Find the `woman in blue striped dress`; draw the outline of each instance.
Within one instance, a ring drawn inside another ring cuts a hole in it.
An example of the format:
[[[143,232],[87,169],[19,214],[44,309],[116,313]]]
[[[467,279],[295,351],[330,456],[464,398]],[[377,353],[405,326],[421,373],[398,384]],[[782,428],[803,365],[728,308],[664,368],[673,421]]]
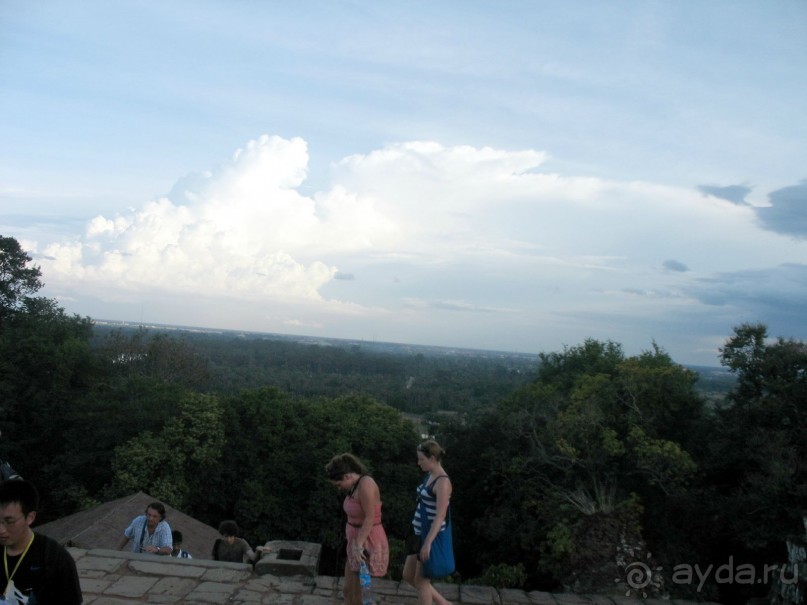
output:
[[[403,579],[414,587],[418,592],[418,605],[450,605],[449,601],[438,592],[431,583],[431,578],[424,576],[423,563],[429,560],[432,544],[440,531],[444,531],[446,527],[446,520],[452,488],[451,481],[442,466],[441,461],[445,452],[435,440],[426,440],[417,447],[418,466],[428,474],[424,480],[418,487],[418,499],[423,502],[428,520],[421,519],[421,507],[417,506],[412,524],[415,539],[408,542],[406,559],[403,572]],[[422,535],[422,528],[426,525],[431,525],[426,535]]]

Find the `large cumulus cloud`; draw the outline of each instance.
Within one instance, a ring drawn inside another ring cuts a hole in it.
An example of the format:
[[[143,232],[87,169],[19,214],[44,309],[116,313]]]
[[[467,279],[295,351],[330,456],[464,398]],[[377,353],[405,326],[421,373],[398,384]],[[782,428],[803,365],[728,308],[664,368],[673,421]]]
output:
[[[306,144],[303,140],[264,136],[234,153],[232,160],[214,171],[184,177],[168,196],[146,202],[141,208],[112,217],[98,216],[91,220],[81,241],[53,244],[44,249],[44,264],[51,276],[81,280],[91,287],[139,290],[143,288],[250,298],[270,296],[283,299],[319,299],[319,288],[337,275],[337,269],[316,257],[320,251],[355,250],[370,247],[376,238],[394,238],[394,225],[374,211],[372,200],[358,199],[338,187],[315,199],[301,195],[297,190],[305,179],[308,159]]]
[[[49,285],[66,297],[93,296],[107,300],[161,300],[186,322],[271,331],[288,327],[341,337],[382,333],[384,340],[497,348],[546,349],[592,337],[623,339],[639,329],[644,339],[685,338],[685,323],[698,316],[697,336],[702,338],[706,315],[719,310],[714,333],[728,334],[732,318],[772,309],[752,302],[781,295],[785,305],[806,292],[798,271],[780,271],[804,256],[804,242],[760,227],[760,209],[740,201],[744,191],[700,192],[642,182],[611,181],[584,176],[564,176],[549,170],[546,152],[443,145],[429,140],[399,143],[333,161],[326,187],[307,195],[308,150],[305,140],[264,136],[252,141],[217,168],[183,177],[170,192],[130,210],[91,218],[80,238],[50,244],[37,252]],[[737,297],[724,276],[765,275],[773,269],[780,278],[772,282],[757,278],[740,281],[746,295]],[[772,193],[773,208],[796,208],[803,188]],[[190,318],[188,301],[194,301],[199,314]],[[776,214],[765,219],[783,229]]]

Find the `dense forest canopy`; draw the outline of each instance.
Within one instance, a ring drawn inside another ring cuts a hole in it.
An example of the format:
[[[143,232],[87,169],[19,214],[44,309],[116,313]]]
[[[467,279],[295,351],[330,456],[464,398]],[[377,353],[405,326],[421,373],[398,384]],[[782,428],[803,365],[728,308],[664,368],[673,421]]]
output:
[[[425,354],[419,351],[376,351],[359,343],[311,344],[246,335],[126,330],[95,325],[89,318],[67,315],[54,301],[37,296],[42,276],[14,239],[0,236],[0,450],[22,475],[38,484],[43,495],[42,522],[142,489],[214,527],[222,518],[235,518],[251,542],[282,538],[322,542],[329,565],[338,557],[344,529],[339,496],[322,474],[329,457],[349,450],[364,460],[381,486],[385,524],[398,553],[412,513],[414,488],[419,478],[414,449],[426,429],[448,450],[445,464],[455,485],[452,503],[459,567],[464,579],[502,586],[591,592],[623,590],[626,569],[639,562],[658,570],[641,590],[737,603],[767,590],[769,584],[680,583],[671,576],[678,563],[720,566],[730,559],[760,566],[783,562],[785,540],[801,531],[807,490],[807,346],[786,338],[770,339],[763,324],[740,324],[721,349],[721,361],[733,378],[727,383],[714,373],[704,388],[701,374],[674,362],[659,345],[629,357],[618,343],[593,340],[536,356]]]
[[[494,405],[500,398],[532,380],[538,361],[538,355],[420,347],[319,338],[315,344],[307,339],[240,332],[174,331],[171,338],[164,332],[106,322],[94,328],[95,343],[135,365],[156,364],[162,360],[175,366],[180,358],[184,364],[182,376],[193,379],[197,388],[222,394],[233,394],[243,390],[272,385],[298,397],[336,396],[361,392],[402,411],[420,414],[441,411],[464,411],[479,406]]]

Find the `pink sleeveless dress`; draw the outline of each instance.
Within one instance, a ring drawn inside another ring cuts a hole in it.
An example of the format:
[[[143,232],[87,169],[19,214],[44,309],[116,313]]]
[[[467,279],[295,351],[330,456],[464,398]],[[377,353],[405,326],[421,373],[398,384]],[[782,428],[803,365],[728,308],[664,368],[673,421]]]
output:
[[[372,576],[384,576],[387,572],[389,561],[389,547],[387,537],[381,521],[381,505],[379,502],[374,513],[374,525],[363,547],[370,553],[367,559],[368,568]],[[358,571],[360,566],[360,560],[357,556],[354,548],[359,530],[365,519],[365,515],[360,503],[357,499],[346,497],[343,503],[343,509],[347,515],[346,533],[347,543],[347,555],[351,570]]]

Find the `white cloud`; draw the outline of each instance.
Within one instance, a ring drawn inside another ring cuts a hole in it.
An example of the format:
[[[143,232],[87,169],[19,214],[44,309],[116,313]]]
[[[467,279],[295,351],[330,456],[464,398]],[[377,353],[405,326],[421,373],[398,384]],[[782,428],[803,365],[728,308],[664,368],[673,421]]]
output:
[[[622,182],[586,177],[564,177],[544,170],[545,152],[530,150],[512,151],[414,141],[392,145],[335,162],[330,186],[309,196],[302,193],[309,164],[305,140],[264,136],[250,142],[220,168],[181,179],[169,194],[112,217],[93,217],[79,241],[50,244],[41,255],[45,280],[64,297],[133,300],[153,299],[175,309],[171,322],[274,331],[292,328],[328,336],[351,336],[369,330],[384,330],[384,339],[470,346],[526,349],[535,328],[571,344],[588,337],[623,339],[623,330],[647,345],[659,329],[675,333],[673,325],[725,303],[725,284],[715,279],[716,296],[709,297],[710,276],[767,269],[798,259],[804,244],[760,228],[753,208],[693,191],[641,182]],[[636,336],[636,324],[646,325],[646,331]],[[182,313],[191,300],[196,309]]]
[[[111,218],[97,216],[88,224],[82,244],[53,244],[44,249],[46,271],[52,281],[67,282],[78,279],[95,288],[149,289],[253,299],[269,295],[281,299],[319,299],[318,288],[334,277],[337,269],[311,256],[313,250],[361,249],[371,245],[372,238],[385,235],[390,225],[374,214],[371,201],[358,199],[337,187],[317,200],[300,195],[296,189],[304,181],[308,159],[306,145],[302,140],[263,136],[235,153],[232,160],[217,171],[190,180],[197,189],[183,189],[178,201],[163,197],[147,202],[139,209]]]

